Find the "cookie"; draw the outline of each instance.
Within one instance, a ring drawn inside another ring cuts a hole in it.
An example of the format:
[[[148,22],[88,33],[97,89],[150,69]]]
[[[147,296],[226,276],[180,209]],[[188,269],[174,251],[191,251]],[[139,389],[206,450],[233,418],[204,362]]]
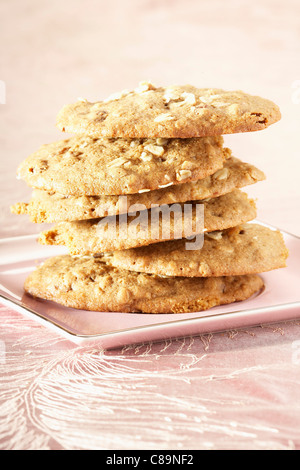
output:
[[[114,195],[129,194],[158,189],[171,185],[180,184],[204,178],[212,174],[223,166],[224,158],[230,155],[229,149],[223,149],[223,137],[210,137],[199,139],[119,139],[90,138],[81,136],[44,145],[22,162],[17,171],[18,178],[23,179],[31,187],[67,195],[81,196],[86,195]]]
[[[49,259],[27,277],[24,287],[26,292],[35,297],[50,300],[65,306],[85,310],[128,313],[133,312],[154,313],[185,313],[206,310],[212,307],[237,301],[245,300],[263,288],[263,280],[257,275],[236,276],[209,278],[168,278],[116,269],[98,259],[90,258],[76,258],[66,255]]]
[[[275,231],[261,225],[249,223],[222,231],[213,232],[205,234],[203,247],[199,250],[186,250],[186,240],[174,240],[147,246],[103,254],[101,258],[114,267],[159,275],[192,277],[231,276],[259,273],[285,267],[288,254],[282,235],[279,231]]]
[[[108,217],[104,219],[94,219],[59,223],[52,229],[42,232],[39,237],[39,243],[49,245],[66,245],[70,254],[89,254],[126,249],[178,238],[185,238],[208,231],[223,230],[246,222],[256,217],[256,209],[254,201],[238,189],[232,192],[203,203],[199,202],[171,205],[140,212],[137,216],[126,214]],[[201,218],[204,212],[204,220]]]
[[[52,193],[42,190],[34,190],[29,203],[17,203],[11,207],[11,211],[16,214],[28,214],[32,222],[39,223],[55,223],[67,221],[83,220],[108,216],[126,212],[134,205],[139,205],[145,209],[156,206],[216,197],[251,184],[256,183],[265,179],[264,173],[253,165],[243,162],[236,158],[231,157],[224,161],[224,167],[212,175],[194,182],[175,185],[145,193],[128,195],[125,205],[119,196],[65,196],[58,193]]]
[[[126,90],[114,94],[103,101],[93,103],[86,100],[79,100],[75,103],[66,105],[58,114],[56,123],[59,129],[69,133],[84,134],[96,137],[157,138],[181,138],[200,137],[262,130],[279,120],[281,116],[278,106],[269,100],[240,91],[228,91],[220,89],[198,88],[190,85],[180,86],[156,87],[150,83],[145,82],[133,91]]]

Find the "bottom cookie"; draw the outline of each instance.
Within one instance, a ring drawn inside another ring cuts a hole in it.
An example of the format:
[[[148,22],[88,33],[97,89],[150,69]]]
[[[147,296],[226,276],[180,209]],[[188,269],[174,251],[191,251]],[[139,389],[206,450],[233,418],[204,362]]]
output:
[[[247,299],[263,288],[264,282],[257,274],[249,275],[202,278],[172,277],[166,277],[129,271],[115,268],[96,258],[88,257],[73,257],[69,255],[63,255],[48,259],[32,273],[27,278],[24,285],[25,291],[35,297],[53,301],[65,306],[78,309],[98,311],[136,313],[184,313],[201,311],[217,306]]]

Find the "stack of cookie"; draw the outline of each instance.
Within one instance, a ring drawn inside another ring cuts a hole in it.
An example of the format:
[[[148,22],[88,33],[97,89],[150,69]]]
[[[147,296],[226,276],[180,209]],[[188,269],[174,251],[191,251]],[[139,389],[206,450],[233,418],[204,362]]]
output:
[[[29,203],[19,203],[11,208],[15,214],[28,214],[34,223],[56,223],[53,228],[40,233],[39,243],[66,246],[69,254],[49,258],[26,279],[25,289],[28,294],[74,308],[104,311],[159,313],[181,313],[205,310],[214,306],[244,300],[263,288],[263,280],[257,274],[286,266],[287,251],[281,233],[251,222],[256,216],[255,203],[240,189],[266,178],[261,170],[234,157],[223,141],[224,134],[262,130],[280,119],[280,111],[273,102],[241,92],[229,92],[218,89],[198,89],[192,86],[156,87],[144,81],[133,91],[125,90],[95,104],[83,99],[62,109],[57,118],[59,130],[76,135],[71,138],[45,145],[19,165],[18,174],[34,190]]]

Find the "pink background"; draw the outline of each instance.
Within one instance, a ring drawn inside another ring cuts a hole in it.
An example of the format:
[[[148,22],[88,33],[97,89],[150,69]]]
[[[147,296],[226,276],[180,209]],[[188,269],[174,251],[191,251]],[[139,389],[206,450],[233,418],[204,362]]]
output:
[[[163,0],[91,0],[71,1],[12,0],[0,3],[1,30],[0,35],[1,79],[6,85],[6,104],[0,104],[1,153],[0,184],[0,238],[39,232],[41,227],[31,224],[26,217],[10,215],[9,204],[27,199],[32,191],[14,177],[17,165],[42,144],[64,137],[55,127],[56,114],[64,104],[83,97],[93,101],[125,88],[133,88],[142,80],[149,79],[158,85],[191,83],[196,86],[239,89],[271,99],[280,106],[283,117],[279,123],[262,132],[226,136],[225,141],[235,156],[255,164],[267,174],[267,180],[246,190],[257,199],[258,216],[262,220],[300,236],[299,204],[300,44],[300,5],[298,0],[227,0]],[[43,327],[2,306],[0,333],[0,384],[2,397],[0,404],[1,448],[101,448],[114,449],[263,448],[300,448],[299,431],[299,391],[300,379],[298,351],[299,322],[227,333],[202,336],[125,348],[116,352],[107,352],[86,348],[78,348],[56,336]]]

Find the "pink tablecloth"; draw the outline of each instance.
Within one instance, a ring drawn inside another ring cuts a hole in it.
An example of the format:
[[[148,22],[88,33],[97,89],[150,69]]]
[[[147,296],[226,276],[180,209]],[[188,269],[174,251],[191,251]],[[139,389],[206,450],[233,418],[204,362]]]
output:
[[[122,349],[103,352],[97,348],[76,346],[34,322],[11,310],[1,308],[0,363],[0,448],[13,449],[80,449],[133,450],[238,449],[300,449],[300,406],[299,401],[300,371],[300,321],[207,335],[127,346]]]
[[[0,4],[1,26],[0,56],[2,63],[0,80],[1,154],[0,188],[1,192],[0,237],[8,237],[38,232],[42,228],[9,213],[9,204],[29,198],[30,189],[15,179],[15,169],[20,161],[42,144],[62,137],[53,124],[60,106],[81,96],[91,100],[103,98],[115,91],[135,87],[140,80],[151,79],[155,84],[190,83],[195,85],[239,89],[264,96],[277,102],[282,109],[282,121],[263,132],[228,136],[225,141],[236,156],[260,167],[267,174],[267,180],[250,188],[248,193],[257,199],[260,220],[300,235],[299,204],[299,133],[300,95],[299,4],[298,0],[229,1],[167,0],[163,2],[143,0],[104,2],[98,0],[41,2],[36,0],[11,0]],[[222,333],[127,346],[122,349],[104,352],[94,347],[78,347],[40,325],[9,308],[0,306],[0,449],[7,449],[263,449],[299,449],[300,404],[299,399],[300,373],[300,321]]]

